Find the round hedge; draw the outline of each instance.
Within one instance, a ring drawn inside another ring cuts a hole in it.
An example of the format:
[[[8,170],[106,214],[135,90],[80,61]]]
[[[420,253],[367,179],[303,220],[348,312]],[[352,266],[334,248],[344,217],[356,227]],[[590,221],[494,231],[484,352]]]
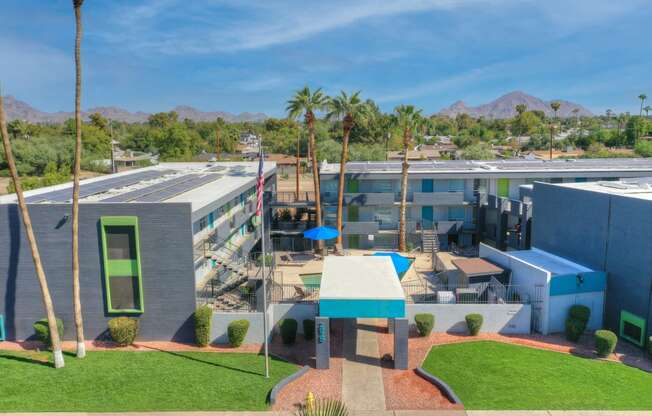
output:
[[[315,335],[315,321],[311,319],[306,319],[302,321],[303,325],[304,337],[307,340],[313,340]]]
[[[421,313],[415,315],[415,321],[417,329],[418,334],[422,337],[426,337],[430,335],[434,326],[434,315],[427,313]]]
[[[569,317],[588,323],[590,317],[591,311],[589,307],[582,305],[577,304],[571,306],[569,312]]]
[[[230,345],[234,347],[238,347],[242,345],[246,337],[250,324],[248,320],[235,320],[229,323],[227,330]]]
[[[465,319],[470,335],[475,336],[479,333],[483,323],[483,316],[480,314],[467,314]]]
[[[280,324],[280,331],[282,339],[284,344],[289,345],[293,344],[296,340],[296,337],[298,325],[297,321],[293,319],[283,319]]]
[[[195,341],[198,346],[202,347],[206,347],[210,342],[211,323],[212,319],[213,311],[211,307],[206,305],[201,307],[197,308],[193,316],[194,320],[195,328]]]
[[[127,317],[117,317],[108,321],[109,332],[112,339],[115,342],[120,346],[125,346],[133,344],[138,333],[139,325],[138,319]]]
[[[586,322],[581,320],[570,317],[568,317],[565,322],[565,334],[568,341],[574,342],[578,342],[581,336],[586,330]]]
[[[35,332],[36,337],[47,346],[51,347],[52,343],[51,340],[49,327],[47,318],[43,318],[33,323],[33,328]],[[63,336],[64,328],[63,321],[59,318],[55,318],[60,340]]]
[[[607,357],[613,353],[615,349],[617,344],[618,338],[614,332],[607,330],[597,330],[595,333],[595,345],[598,356],[603,357]]]

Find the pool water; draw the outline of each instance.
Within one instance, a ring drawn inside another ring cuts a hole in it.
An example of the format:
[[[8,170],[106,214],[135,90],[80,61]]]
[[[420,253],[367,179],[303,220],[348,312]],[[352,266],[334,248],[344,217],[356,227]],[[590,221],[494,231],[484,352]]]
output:
[[[313,274],[304,274],[300,275],[300,277],[304,285],[309,288],[319,288],[320,286],[321,278],[322,274],[320,273],[315,273]]]

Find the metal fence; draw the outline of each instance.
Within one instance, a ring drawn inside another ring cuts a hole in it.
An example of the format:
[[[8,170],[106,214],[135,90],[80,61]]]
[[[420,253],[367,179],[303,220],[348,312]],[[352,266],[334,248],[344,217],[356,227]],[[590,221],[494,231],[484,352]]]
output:
[[[268,302],[273,303],[317,303],[319,300],[319,287],[315,286],[310,286],[295,284],[281,284],[271,281],[268,284]]]
[[[518,304],[531,303],[526,288],[512,285],[506,286],[494,279],[492,281],[477,283],[473,283],[462,285],[443,283],[434,284],[428,283],[403,283],[402,285],[407,303],[458,304]]]

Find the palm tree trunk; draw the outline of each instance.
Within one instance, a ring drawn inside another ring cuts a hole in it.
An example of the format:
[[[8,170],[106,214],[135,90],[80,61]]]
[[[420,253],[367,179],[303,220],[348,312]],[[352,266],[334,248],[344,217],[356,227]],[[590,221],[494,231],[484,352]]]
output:
[[[343,212],[343,204],[345,180],[346,163],[348,156],[348,145],[351,128],[351,121],[345,119],[343,129],[343,134],[342,151],[340,165],[340,169],[338,185],[338,198],[337,213],[336,226],[339,233],[336,240],[337,244],[342,244],[342,234]]]
[[[295,192],[297,202],[299,200],[300,200],[300,162],[300,133],[297,138],[296,157],[296,187]]]
[[[220,159],[220,139],[219,128],[216,128],[215,132],[216,148],[215,147],[216,155],[215,157],[218,162]]]
[[[308,121],[309,137],[309,150],[311,159],[314,187],[316,218],[316,226],[319,227],[322,225],[322,220],[320,198],[320,188],[318,168],[318,162],[316,157],[314,124],[314,120],[311,116]],[[321,241],[317,241],[317,247],[322,248],[323,246]]]
[[[56,323],[56,317],[45,274],[32,225],[31,220],[24,197],[13,154],[6,125],[6,118],[3,104],[2,95],[0,92],[0,133],[2,137],[3,146],[10,174],[14,185],[26,235],[30,248],[37,278],[39,282],[42,295],[42,299],[46,313],[53,351],[55,368],[60,368],[64,367],[64,358],[62,353],[60,337]]]
[[[78,358],[84,358],[86,354],[85,350],[83,324],[81,301],[80,297],[79,242],[79,201],[82,142],[81,97],[81,56],[80,52],[82,31],[81,9],[81,5],[76,5],[75,9],[76,27],[75,52],[76,84],[75,111],[76,133],[74,165],[73,180],[72,219],[72,275],[74,320],[75,324],[77,343],[77,349],[76,354]]]
[[[406,129],[404,132],[404,142],[403,146],[404,154],[402,166],[401,189],[400,219],[399,226],[399,252],[405,252],[407,247],[406,242],[407,233],[406,230],[406,208],[407,198],[408,176],[408,170],[409,166],[408,161],[409,137],[409,133]]]

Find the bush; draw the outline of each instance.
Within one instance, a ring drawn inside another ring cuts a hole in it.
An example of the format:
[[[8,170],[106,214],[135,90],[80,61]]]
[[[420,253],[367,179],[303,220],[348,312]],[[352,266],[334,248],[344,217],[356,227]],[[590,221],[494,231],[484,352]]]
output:
[[[133,344],[137,335],[139,327],[138,319],[126,317],[117,317],[108,321],[109,332],[112,339],[115,342],[120,346],[125,346]]]
[[[213,312],[211,306],[204,306],[197,308],[193,316],[194,317],[195,331],[195,341],[198,346],[202,347],[206,347],[210,342],[210,337],[212,316]]]
[[[283,319],[280,324],[280,331],[282,339],[284,344],[289,345],[294,343],[296,339],[297,330],[298,324],[296,320],[292,319]]]
[[[33,325],[36,337],[47,346],[51,348],[51,340],[47,317],[36,321]],[[60,318],[55,318],[58,331],[60,339],[63,335],[64,329],[63,322]]]
[[[595,332],[595,345],[598,356],[603,357],[607,357],[612,354],[616,347],[618,339],[615,333],[611,331],[607,330],[599,330]]]
[[[430,335],[434,326],[434,316],[431,314],[425,313],[415,314],[415,320],[418,333],[420,337],[426,337]]]
[[[303,321],[303,326],[304,338],[307,340],[313,340],[315,335],[315,321],[311,319],[306,319],[304,320]]]
[[[581,336],[585,331],[589,320],[591,311],[587,306],[581,305],[572,305],[565,323],[565,332],[567,340],[574,342],[578,342]]]
[[[479,333],[483,323],[483,319],[482,315],[478,314],[470,314],[465,317],[466,322],[469,332],[472,336],[476,336]]]
[[[588,323],[590,316],[591,311],[589,307],[582,305],[572,305],[569,311],[569,317],[579,320],[585,323]]]
[[[229,342],[232,347],[238,347],[242,345],[246,337],[250,324],[248,320],[235,320],[230,322],[227,329]]]

